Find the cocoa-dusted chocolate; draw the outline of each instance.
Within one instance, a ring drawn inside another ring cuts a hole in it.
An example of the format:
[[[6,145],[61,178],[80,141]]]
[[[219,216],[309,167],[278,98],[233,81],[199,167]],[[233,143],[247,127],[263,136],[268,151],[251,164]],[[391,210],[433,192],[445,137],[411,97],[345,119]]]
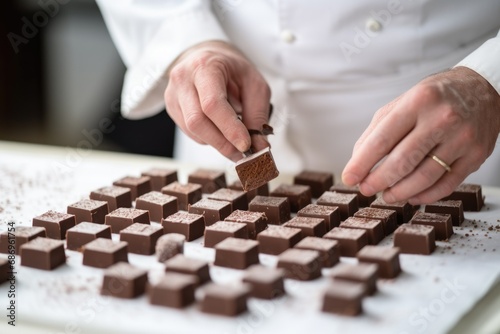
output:
[[[259,187],[267,183],[278,176],[279,172],[277,168],[269,147],[268,147],[260,151],[252,154],[242,159],[236,163],[235,168],[238,176],[243,186],[243,190],[248,191]]]
[[[126,241],[128,244],[128,251],[131,253],[146,255],[154,254],[157,240],[163,235],[163,227],[158,225],[148,225],[139,223],[135,223],[120,231],[120,241]]]
[[[132,207],[132,197],[130,188],[115,186],[109,186],[97,189],[91,192],[89,197],[93,200],[106,201],[108,204],[108,210],[112,211],[120,207],[124,207],[128,208]]]
[[[254,240],[244,239],[229,237],[220,242],[215,245],[215,258],[214,265],[236,269],[245,269],[252,265],[259,263],[259,259],[258,242]]]
[[[150,178],[146,176],[134,177],[136,176],[127,176],[113,182],[113,185],[128,188],[131,190],[131,197],[133,201],[138,197],[142,195],[151,191],[152,189]]]
[[[435,231],[434,227],[426,225],[402,224],[404,225],[399,226],[394,233],[394,246],[399,248],[402,253],[413,254],[430,255],[435,249]]]
[[[209,270],[208,262],[201,260],[187,257],[182,254],[178,254],[165,262],[166,269],[165,267],[166,272],[175,272],[185,274],[193,275],[197,277],[200,285],[210,281],[211,280]]]
[[[289,249],[285,251],[278,256],[278,262],[277,267],[284,269],[284,276],[287,278],[305,281],[316,279],[321,276],[321,271],[322,265],[319,252],[312,250],[297,249]]]
[[[100,224],[104,224],[105,218],[109,211],[108,209],[108,205],[106,201],[101,201],[86,199],[77,202],[72,204],[67,207],[67,213],[75,216],[76,222],[77,224],[86,221]]]
[[[400,251],[398,247],[375,246],[367,245],[357,253],[357,258],[360,263],[373,263],[378,265],[378,277],[386,279],[392,279],[398,276],[401,272],[399,257]]]
[[[187,241],[192,241],[199,238],[203,236],[205,228],[204,216],[202,215],[189,213],[184,211],[180,211],[162,220],[162,225],[164,229],[164,234],[173,233],[177,233],[181,234],[185,236]]]
[[[333,173],[327,172],[315,171],[309,170],[305,170],[294,176],[294,184],[297,184],[310,186],[312,195],[315,199],[319,197],[333,185],[334,181],[334,177]]]
[[[127,242],[121,241],[116,241],[106,238],[98,238],[86,244],[82,247],[83,259],[83,265],[99,268],[107,268],[119,262],[128,262],[128,246]]]
[[[229,216],[225,218],[225,221],[229,221],[241,223],[245,223],[247,225],[249,237],[251,239],[256,239],[257,234],[261,232],[267,228],[267,219],[266,215],[262,212],[245,211],[239,210],[234,210]]]
[[[355,194],[349,194],[326,191],[317,200],[316,204],[321,205],[334,206],[339,208],[339,211],[341,220],[344,220],[351,216],[359,209],[357,195]]]
[[[178,202],[177,197],[164,194],[157,191],[153,191],[137,197],[135,205],[136,209],[147,210],[149,211],[151,221],[160,222],[164,218],[177,212],[178,210]]]
[[[323,267],[331,267],[335,265],[339,262],[340,253],[340,249],[338,241],[322,238],[314,237],[306,237],[297,243],[294,247],[295,248],[299,249],[314,250],[319,252],[320,256],[321,263]]]
[[[179,210],[188,211],[188,204],[194,204],[202,198],[202,192],[201,185],[193,183],[182,184],[176,181],[167,185],[161,189],[161,192],[165,194],[177,197]]]
[[[368,244],[368,238],[366,230],[336,227],[324,235],[323,238],[335,240],[339,242],[340,250],[340,255],[347,257],[355,257],[358,251]]]
[[[366,208],[360,208],[354,215],[354,217],[373,219],[377,219],[382,221],[384,232],[386,236],[394,232],[397,226],[397,214],[395,210],[382,209],[380,208],[364,207]]]
[[[272,299],[281,296],[285,294],[284,283],[284,272],[282,269],[266,267],[261,265],[252,265],[246,272],[242,280],[245,283],[250,284],[250,296],[254,298],[267,299]]]
[[[205,193],[210,194],[218,189],[227,187],[226,186],[225,172],[221,171],[208,169],[198,169],[188,175],[188,183],[194,183],[202,185],[202,192]]]
[[[168,260],[178,254],[183,254],[184,250],[184,245],[186,238],[184,235],[176,233],[168,233],[170,234],[165,234],[160,237],[157,241],[155,248],[155,254],[158,261],[162,263]]]
[[[256,195],[265,196],[269,196],[269,185],[270,184],[266,183],[261,186],[257,188],[246,191],[243,188],[241,181],[237,180],[235,180],[235,181],[228,185],[227,188],[235,190],[244,191],[247,197],[247,201],[250,202]]]
[[[310,236],[322,237],[326,232],[326,224],[322,218],[302,217],[294,217],[281,226],[288,227],[297,228],[301,230],[302,238]]]
[[[66,257],[64,247],[64,242],[60,240],[56,240],[42,237],[38,237],[22,245],[20,253],[21,257],[21,266],[25,266],[38,269],[47,270],[51,270],[65,263],[66,261]]]
[[[15,248],[15,254],[19,256],[20,252],[21,246],[29,241],[34,239],[38,237],[46,237],[46,232],[44,227],[30,226],[19,226],[15,228],[15,232],[9,232],[5,231],[0,234],[0,253],[3,253],[7,254],[12,253],[8,250]],[[14,240],[14,244],[11,242],[9,242],[9,233],[11,233],[11,237],[13,235]]]
[[[225,201],[231,203],[231,212],[237,210],[248,210],[248,201],[247,196],[245,192],[241,190],[237,190],[226,188],[222,188],[215,191],[211,194],[206,197],[209,199],[214,200]]]
[[[362,229],[366,231],[368,239],[368,243],[374,245],[378,244],[384,237],[384,232],[382,222],[381,220],[375,219],[355,217],[350,217],[340,224],[340,228]]]
[[[149,302],[153,305],[157,305],[181,309],[191,304],[195,301],[195,290],[197,283],[197,279],[195,276],[171,272],[166,272],[159,280],[156,284],[151,284],[147,290]]]
[[[484,198],[482,194],[482,189],[480,185],[475,184],[463,183],[458,186],[451,194],[442,200],[459,200],[463,202],[463,211],[480,211],[484,204]]]
[[[98,238],[104,238],[111,239],[111,229],[109,226],[105,225],[86,222],[83,222],[69,229],[66,233],[66,243],[67,249],[79,251],[82,246]]]
[[[287,197],[290,204],[290,208],[291,212],[296,212],[303,208],[307,205],[311,203],[312,198],[310,186],[304,185],[297,185],[281,184],[270,193],[270,196],[279,197]]]
[[[103,282],[101,288],[101,295],[127,299],[135,298],[145,293],[147,281],[147,271],[125,262],[118,262],[107,269],[104,273]]]
[[[244,312],[247,310],[247,301],[250,289],[247,285],[221,285],[212,283],[203,288],[203,297],[201,301],[201,311],[205,313],[227,316],[235,316]]]
[[[454,232],[452,222],[451,215],[447,214],[429,213],[417,211],[410,221],[411,224],[428,225],[433,226],[435,230],[435,236],[436,240],[448,240]]]
[[[405,201],[400,201],[392,203],[388,203],[384,201],[382,197],[378,197],[376,200],[371,203],[370,207],[383,209],[392,210],[396,211],[397,215],[397,224],[399,225],[404,224],[409,222],[414,213],[414,209],[412,205]]]
[[[167,185],[178,180],[177,172],[175,169],[161,168],[152,168],[148,170],[141,173],[142,176],[146,176],[150,178],[151,186],[152,191],[161,191],[162,188]]]
[[[57,212],[50,210],[41,215],[33,218],[32,225],[45,228],[47,238],[62,240],[66,238],[66,231],[72,227],[75,226],[76,222],[75,215]]]
[[[461,200],[445,200],[443,201],[439,201],[429,204],[425,205],[425,212],[434,213],[446,214],[450,214],[452,219],[452,224],[455,226],[460,226],[464,220],[463,204]]]
[[[342,183],[341,183],[333,185],[329,189],[329,191],[341,193],[345,193],[356,194],[358,199],[358,203],[359,207],[369,207],[372,202],[376,199],[376,195],[368,196],[363,195],[357,185],[353,186],[349,186]]]
[[[132,208],[118,208],[105,216],[105,224],[110,226],[112,233],[117,233],[135,223],[147,224],[148,225],[150,224],[149,211]]]
[[[259,242],[259,252],[266,254],[277,255],[292,247],[299,242],[302,238],[300,229],[280,226],[274,226],[270,225],[267,229],[257,235],[257,239]]]
[[[325,292],[323,299],[322,310],[323,312],[337,314],[345,316],[355,316],[362,313],[362,300],[365,293],[362,285],[358,283],[354,283],[345,281],[333,281],[328,287]]]
[[[321,218],[325,220],[326,227],[327,231],[328,231],[335,227],[338,227],[340,223],[340,212],[337,206],[329,206],[313,204],[310,204],[305,207],[297,212],[297,217],[306,217]]]
[[[244,239],[248,239],[248,228],[245,223],[241,223],[225,221],[219,221],[205,228],[204,242],[204,246],[213,248],[220,242],[227,238],[231,237]]]
[[[257,212],[263,212],[266,216],[268,220],[268,224],[280,225],[289,220],[290,218],[290,207],[289,200],[285,197],[256,196],[249,204],[249,210]]]
[[[337,281],[346,281],[351,282],[363,284],[366,295],[373,295],[377,291],[376,282],[378,275],[378,265],[371,263],[361,263],[355,264],[341,263],[336,266],[330,271],[329,276],[334,279],[334,283]]]
[[[223,201],[213,200],[206,198],[204,198],[199,201],[195,203],[188,206],[189,213],[199,214],[204,216],[205,223],[206,227],[211,225],[218,221],[224,220],[231,212],[231,206],[229,202]]]

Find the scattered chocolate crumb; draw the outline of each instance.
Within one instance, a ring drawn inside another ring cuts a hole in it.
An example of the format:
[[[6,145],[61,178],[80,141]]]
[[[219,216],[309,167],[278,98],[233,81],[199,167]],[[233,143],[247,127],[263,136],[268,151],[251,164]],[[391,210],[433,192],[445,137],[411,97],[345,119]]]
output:
[[[467,233],[466,232],[465,237],[469,237],[469,234]]]

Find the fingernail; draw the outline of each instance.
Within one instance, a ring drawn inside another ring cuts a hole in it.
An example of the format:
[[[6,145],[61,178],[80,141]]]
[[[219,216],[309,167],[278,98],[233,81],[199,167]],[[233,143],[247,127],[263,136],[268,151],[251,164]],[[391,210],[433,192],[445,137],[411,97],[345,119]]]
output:
[[[361,183],[359,187],[362,194],[366,196],[371,196],[375,194],[376,192],[371,185],[370,185],[366,183]]]
[[[395,200],[395,196],[391,193],[389,192],[385,192],[383,195],[384,201],[388,203],[393,203],[397,200]]]
[[[347,185],[351,186],[356,185],[359,181],[359,177],[356,175],[352,173],[344,173],[342,176],[342,182]]]
[[[238,139],[235,144],[235,146],[240,152],[244,152],[248,150],[250,146],[250,142],[249,144],[246,140],[240,139]]]
[[[419,200],[418,198],[414,197],[409,199],[408,198],[408,203],[411,205],[418,205],[422,204]]]

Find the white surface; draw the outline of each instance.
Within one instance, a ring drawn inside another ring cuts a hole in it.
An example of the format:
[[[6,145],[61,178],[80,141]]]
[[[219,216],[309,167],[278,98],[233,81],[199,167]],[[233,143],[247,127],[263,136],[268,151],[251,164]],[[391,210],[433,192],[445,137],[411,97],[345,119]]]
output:
[[[494,227],[500,225],[500,191],[496,189],[485,189],[486,207],[481,213],[466,213],[467,222],[455,230],[455,234],[449,242],[438,242],[438,248],[432,256],[401,255],[401,262],[404,273],[395,280],[379,281],[377,294],[364,300],[364,314],[354,319],[325,314],[320,311],[322,290],[329,281],[325,278],[309,282],[286,281],[287,296],[274,301],[262,301],[251,299],[249,305],[250,311],[237,318],[209,316],[198,311],[197,306],[192,306],[183,311],[149,305],[145,296],[132,300],[120,300],[98,295],[103,271],[82,266],[80,253],[67,251],[67,264],[49,272],[17,266],[17,319],[19,323],[40,326],[41,333],[112,332],[120,333],[139,332],[197,333],[201,328],[208,333],[278,333],[286,330],[292,333],[314,332],[319,333],[445,333],[488,292],[500,273],[500,230]],[[107,185],[125,175],[135,175],[152,166],[178,167],[182,181],[194,166],[179,166],[167,159],[92,152],[63,173],[53,170],[73,161],[69,150],[0,143],[0,228],[4,231],[6,222],[13,221],[18,225],[29,225],[33,217],[50,209],[64,212],[67,205],[87,196],[92,189]],[[130,255],[131,264],[150,269],[150,280],[154,281],[162,272],[162,267],[153,256]],[[210,271],[216,282],[235,282],[242,272],[213,266]],[[202,247],[199,241],[187,244],[186,255],[213,260],[213,251]],[[7,287],[4,283],[0,288],[0,309],[7,306]],[[260,256],[264,265],[274,265],[274,256]],[[390,244],[391,240],[387,237],[382,244]],[[7,322],[2,314],[2,326]],[[476,220],[477,227],[473,227],[472,220]]]

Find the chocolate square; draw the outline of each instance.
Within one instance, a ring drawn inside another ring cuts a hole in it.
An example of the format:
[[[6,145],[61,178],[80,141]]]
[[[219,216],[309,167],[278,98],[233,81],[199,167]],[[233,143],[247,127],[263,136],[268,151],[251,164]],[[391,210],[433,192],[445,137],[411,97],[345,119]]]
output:
[[[311,204],[311,190],[310,186],[302,185],[295,185],[281,184],[276,188],[272,191],[270,195],[276,197],[287,197],[290,204],[290,208],[291,212],[296,212],[305,207],[306,205]]]
[[[181,184],[176,181],[162,188],[161,192],[165,194],[177,197],[179,210],[188,211],[188,204],[194,204],[202,198],[202,192],[201,185],[192,183],[185,184]]]
[[[82,246],[98,238],[104,238],[111,239],[111,229],[109,226],[105,225],[86,222],[83,222],[69,229],[66,233],[66,238],[67,240],[66,245],[67,249],[79,251]]]
[[[316,204],[320,205],[335,206],[339,208],[339,211],[341,220],[344,220],[353,215],[358,209],[358,204],[357,195],[353,194],[349,194],[326,191],[317,200]]]
[[[180,211],[162,220],[162,225],[164,229],[164,234],[171,233],[177,233],[181,234],[185,236],[187,241],[192,241],[199,238],[203,236],[205,228],[205,224],[203,215],[193,214],[184,211]]]
[[[247,196],[245,192],[241,190],[236,190],[225,188],[221,188],[211,194],[206,198],[213,200],[226,201],[231,204],[231,212],[237,210],[248,210],[248,201]]]
[[[227,238],[232,237],[244,239],[248,239],[248,229],[246,223],[240,223],[224,221],[219,221],[205,228],[204,245],[206,247],[214,247],[220,242]]]
[[[191,205],[189,205],[188,209],[189,213],[199,214],[204,216],[205,223],[206,227],[211,225],[218,221],[224,220],[231,212],[231,206],[229,202],[215,200],[211,200],[207,198],[204,198],[199,201]]]
[[[369,207],[372,202],[376,199],[376,195],[368,196],[363,195],[359,189],[359,186],[348,186],[342,183],[341,183],[333,185],[329,190],[329,191],[341,193],[345,193],[356,194],[358,199],[358,203],[359,207]]]
[[[197,279],[195,276],[171,272],[166,272],[157,283],[149,286],[148,291],[148,295],[150,304],[163,306],[181,309],[191,304],[195,301],[195,288],[197,284]]]
[[[309,236],[304,238],[293,247],[299,249],[313,250],[318,251],[320,255],[320,260],[323,267],[331,267],[335,265],[339,262],[340,253],[340,249],[338,241],[334,240],[327,239]]]
[[[178,210],[178,202],[177,197],[164,194],[156,191],[153,191],[138,197],[135,204],[136,209],[149,210],[150,220],[157,222],[161,222],[162,219],[177,212]]]
[[[25,266],[38,269],[51,270],[65,263],[66,259],[64,248],[64,242],[60,240],[56,240],[42,237],[37,237],[21,246],[21,266]]]
[[[289,200],[285,197],[274,197],[256,196],[249,204],[249,210],[256,212],[263,212],[268,219],[268,224],[280,225],[289,220],[290,218],[290,209]]]
[[[257,234],[261,232],[267,228],[267,218],[264,213],[260,212],[246,211],[238,210],[234,210],[229,216],[225,218],[225,221],[231,221],[240,223],[244,223],[247,225],[249,237],[251,239],[256,239]]]
[[[305,207],[297,212],[297,217],[306,217],[321,218],[325,220],[326,228],[328,232],[333,228],[339,226],[340,222],[340,213],[338,207],[334,206],[327,206],[314,204],[310,204]]]
[[[358,252],[357,257],[358,261],[362,263],[373,263],[378,265],[378,278],[392,279],[396,277],[400,274],[401,270],[399,258],[400,251],[399,248],[391,247],[372,246],[368,245]]]
[[[482,193],[481,185],[464,183],[458,186],[450,195],[441,200],[459,200],[463,202],[463,211],[480,211],[484,204],[484,199]]]
[[[116,242],[107,238],[98,238],[84,245],[82,249],[83,257],[83,265],[99,268],[107,268],[119,262],[128,262],[128,243],[123,241]]]
[[[242,239],[231,237],[229,237],[215,245],[215,252],[216,250],[214,265],[236,269],[245,269],[254,264],[258,264],[259,262],[258,242],[254,240]]]
[[[141,173],[142,176],[146,176],[150,178],[151,186],[151,190],[159,192],[165,186],[178,180],[177,171],[172,169],[160,168],[152,168],[148,170]]]
[[[203,289],[204,296],[201,302],[201,311],[205,313],[227,316],[235,316],[246,311],[247,309],[247,301],[249,293],[249,287],[243,285],[239,286],[229,285],[220,285],[212,283]]]
[[[0,258],[0,284],[9,280],[9,277],[11,277],[11,273],[10,273],[12,270],[8,260],[3,258]]]
[[[334,281],[327,289],[324,295],[323,299],[322,312],[337,314],[345,316],[355,316],[362,313],[362,299],[365,293],[362,285],[355,283],[336,281]]]
[[[379,242],[383,240],[384,236],[384,232],[382,222],[381,220],[375,219],[355,217],[350,217],[340,224],[340,228],[344,228],[361,229],[366,230],[369,244],[374,245],[378,244]]]
[[[163,235],[163,227],[156,225],[148,225],[139,223],[135,223],[120,231],[120,241],[126,241],[128,244],[128,251],[131,253],[146,255],[154,254],[157,240]]]
[[[284,268],[284,277],[287,278],[305,281],[316,279],[321,276],[321,270],[322,266],[319,252],[313,250],[295,249],[286,250],[278,256],[278,261],[277,268]]]
[[[259,265],[254,265],[247,270],[242,280],[245,283],[250,284],[250,296],[255,298],[266,299],[273,299],[285,294],[284,285],[284,273],[282,269],[272,268]]]
[[[150,178],[146,176],[137,177],[131,176],[127,176],[113,182],[113,185],[123,187],[129,188],[131,191],[131,197],[133,201],[139,196],[149,192],[152,190]]]
[[[108,210],[112,211],[120,207],[124,207],[128,208],[132,207],[132,197],[130,188],[115,186],[110,186],[108,187],[103,187],[91,192],[89,197],[93,200],[106,201],[108,204]]]
[[[218,189],[227,187],[226,186],[225,172],[221,171],[208,169],[198,169],[188,175],[188,182],[191,183],[200,184],[202,187],[202,192],[208,194],[212,193]]]
[[[394,232],[397,226],[397,214],[395,210],[382,209],[378,208],[366,207],[367,208],[362,208],[357,211],[354,215],[354,217],[364,218],[371,219],[377,219],[382,221],[384,232],[386,236]]]
[[[355,257],[358,251],[368,244],[368,238],[366,230],[346,228],[336,227],[324,235],[323,238],[336,240],[339,242],[340,250],[340,255],[347,257]]]
[[[183,274],[193,275],[197,277],[200,285],[204,284],[211,280],[209,270],[208,262],[199,259],[189,258],[182,254],[178,254],[165,262],[166,268],[165,267],[166,272],[175,272]]]
[[[67,213],[74,215],[76,220],[76,224],[86,221],[100,224],[104,224],[105,220],[105,217],[108,213],[108,205],[106,201],[101,201],[86,199],[77,202],[72,204],[67,207]]]
[[[105,220],[106,225],[110,225],[112,233],[117,233],[135,223],[150,224],[149,211],[131,208],[119,208],[106,215]]]
[[[280,226],[268,226],[268,228],[262,232],[257,235],[257,239],[259,242],[259,252],[265,254],[278,255],[297,244],[302,238],[300,229],[286,227]]]
[[[435,240],[448,240],[454,232],[451,218],[451,215],[447,214],[432,213],[428,213],[417,211],[410,221],[411,224],[428,225],[433,226],[435,230]]]
[[[270,184],[266,183],[259,187],[251,190],[245,191],[242,186],[241,181],[237,180],[232,183],[226,187],[233,190],[244,191],[247,197],[247,202],[250,202],[254,197],[258,195],[263,196],[269,196],[269,185]]]
[[[346,281],[355,283],[359,283],[363,285],[366,295],[373,295],[377,290],[376,284],[378,269],[378,264],[368,263],[350,264],[344,263],[340,263],[332,269],[332,270],[329,274],[330,277],[334,279],[334,283],[338,281]]]
[[[388,203],[384,201],[382,197],[378,197],[375,201],[373,201],[370,207],[384,209],[392,210],[396,211],[397,215],[397,224],[399,225],[403,224],[408,223],[413,215],[414,208],[409,203],[404,201],[400,201],[392,203]]]
[[[5,231],[0,234],[0,253],[10,254],[11,250],[17,255],[21,254],[20,253],[21,246],[29,241],[34,239],[38,237],[46,237],[46,232],[45,228],[41,227],[25,226],[18,226],[15,228],[15,232],[11,232]]]
[[[333,173],[307,170],[305,170],[298,174],[294,178],[294,184],[298,184],[310,186],[312,195],[313,198],[318,198],[333,185],[334,179]]]
[[[461,200],[448,200],[444,201],[439,201],[429,204],[425,205],[425,212],[433,213],[450,214],[452,218],[452,224],[455,226],[460,226],[464,219],[463,204]]]
[[[278,176],[279,174],[269,147],[250,155],[242,159],[236,163],[235,168],[244,190],[247,191],[257,188],[267,183]]]
[[[71,214],[61,213],[53,211],[48,211],[48,212],[33,218],[32,225],[41,227],[45,228],[46,234],[48,238],[61,240],[65,239],[67,230],[72,227],[75,226],[76,222],[75,215]]]
[[[136,267],[125,262],[118,262],[107,269],[104,273],[103,283],[101,289],[101,295],[113,296],[113,297],[129,299],[137,297],[145,293],[147,281],[147,271]]]
[[[297,228],[301,230],[301,234],[302,238],[307,236],[311,236],[322,237],[326,232],[326,225],[323,219],[319,218],[303,217],[295,217],[290,220],[281,226],[288,227]]]
[[[158,262],[162,263],[179,254],[183,254],[184,250],[184,245],[186,238],[184,235],[176,233],[168,233],[170,234],[165,234],[160,237],[157,241],[155,248],[155,254],[157,258]]]
[[[429,255],[435,250],[435,231],[434,227],[426,225],[402,224],[404,225],[399,226],[394,233],[394,246],[400,248],[401,253],[414,254]]]

